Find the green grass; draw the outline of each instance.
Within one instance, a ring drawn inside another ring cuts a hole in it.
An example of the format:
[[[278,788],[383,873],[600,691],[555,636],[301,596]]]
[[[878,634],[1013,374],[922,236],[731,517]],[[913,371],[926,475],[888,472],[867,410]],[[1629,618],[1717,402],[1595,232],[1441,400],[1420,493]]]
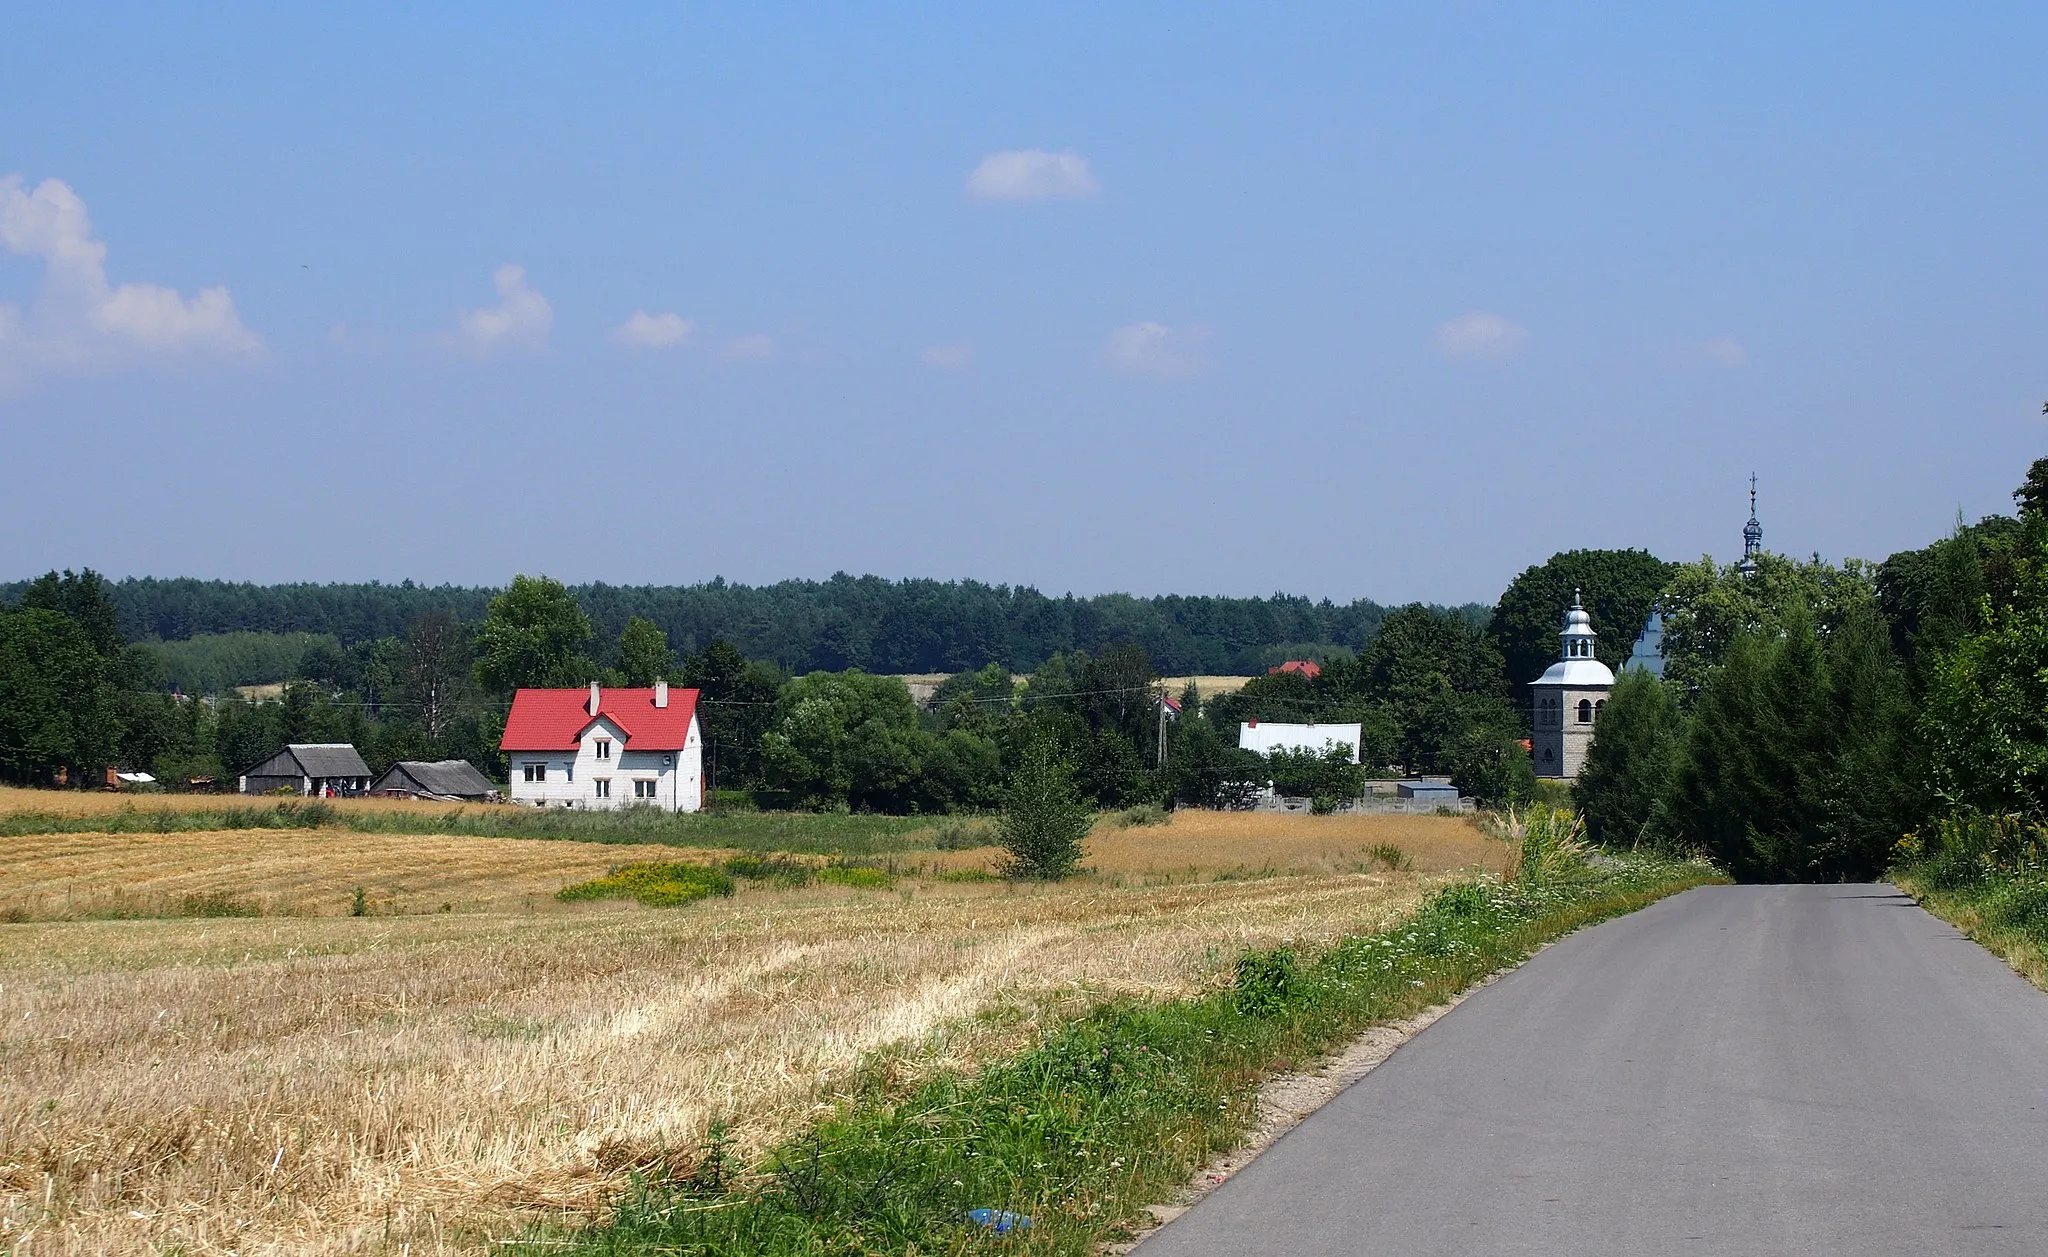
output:
[[[1954,925],[2038,986],[2048,991],[2048,870],[2033,868],[2019,870],[1962,872],[1953,862],[1925,861],[1894,868],[1890,879],[1924,907]]]
[[[0,815],[0,837],[50,833],[102,832],[125,833],[250,829],[308,829],[332,825],[367,833],[440,834],[717,848],[858,856],[933,847],[936,818],[861,814],[745,812],[671,813],[647,808],[598,811],[563,809],[482,810],[454,807],[445,812],[339,809],[316,800],[192,809],[129,807],[97,816],[28,811]]]
[[[615,867],[602,877],[564,887],[557,892],[557,898],[564,901],[582,901],[611,898],[631,898],[648,907],[677,906],[712,896],[731,896],[735,888],[731,878],[719,869],[685,863],[643,863]]]
[[[1052,1033],[1031,1050],[972,1075],[943,1071],[907,1091],[892,1085],[885,1059],[858,1078],[854,1099],[732,1182],[721,1157],[705,1157],[694,1181],[639,1183],[608,1226],[578,1232],[544,1231],[531,1235],[527,1253],[797,1255],[1008,1251],[1084,1255],[1123,1233],[1145,1204],[1165,1200],[1211,1157],[1236,1145],[1254,1116],[1256,1090],[1266,1076],[1310,1063],[1377,1023],[1408,1016],[1444,1000],[1560,935],[1719,876],[1704,866],[1631,855],[1545,886],[1456,885],[1439,893],[1410,921],[1382,933],[1348,939],[1311,958],[1284,951],[1250,953],[1239,962],[1237,985],[1205,996],[1156,1004],[1112,1002]],[[976,1207],[1007,1210],[1033,1218],[1030,1229],[998,1239],[961,1220]]]

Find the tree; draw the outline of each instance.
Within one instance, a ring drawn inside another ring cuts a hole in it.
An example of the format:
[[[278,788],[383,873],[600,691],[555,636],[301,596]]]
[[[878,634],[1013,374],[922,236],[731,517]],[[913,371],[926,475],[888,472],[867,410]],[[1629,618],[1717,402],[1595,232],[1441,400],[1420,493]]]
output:
[[[24,609],[40,609],[62,615],[78,626],[89,646],[104,660],[112,661],[127,642],[119,625],[119,614],[103,576],[87,567],[76,574],[67,569],[60,574],[54,570],[32,582],[22,595],[20,605]]]
[[[1883,628],[1869,607],[1849,611],[1834,631],[1823,637],[1811,616],[1796,606],[1773,632],[1745,631],[1734,639],[1696,701],[1668,810],[1674,837],[1704,847],[1743,880],[1835,881],[1865,879],[1881,873],[1892,845],[1911,821],[1911,792],[1900,783],[1913,758],[1903,680],[1889,652]]]
[[[585,683],[596,672],[593,664],[579,652],[592,633],[588,618],[562,584],[547,577],[516,576],[507,592],[491,600],[478,639],[479,656],[475,666],[475,677],[488,689],[499,692],[528,687],[571,686]]]
[[[1876,600],[1870,564],[1850,559],[1838,568],[1815,557],[1804,562],[1765,551],[1753,576],[1743,574],[1733,564],[1719,565],[1710,558],[1678,566],[1664,595],[1666,679],[1678,684],[1682,702],[1694,700],[1740,636],[1778,634],[1793,617],[1804,617],[1812,631],[1829,634],[1854,611],[1872,609]]]
[[[699,690],[699,720],[707,751],[707,769],[713,789],[736,789],[762,783],[761,752],[763,738],[776,721],[779,697],[786,680],[773,664],[749,661],[723,638],[715,638],[700,652],[688,656],[678,672],[682,685]]]
[[[444,748],[450,725],[455,718],[460,685],[470,666],[470,639],[450,611],[439,609],[417,615],[409,625],[399,657],[400,683],[408,703],[413,707],[422,733],[435,754]]]
[[[108,680],[108,666],[87,629],[61,612],[39,608],[0,612],[0,774],[20,782],[47,783],[60,768],[74,781],[86,779],[110,762],[118,736],[113,689]]]
[[[626,685],[642,687],[653,685],[655,681],[668,678],[675,668],[675,654],[669,647],[666,636],[654,622],[641,616],[631,616],[620,634],[619,653],[619,669],[624,676]]]
[[[1658,837],[1660,812],[1682,758],[1684,732],[1677,703],[1668,684],[1640,669],[1622,672],[1597,718],[1594,740],[1573,789],[1573,800],[1584,817],[1590,838],[1607,846],[1634,846]]]
[[[1352,670],[1334,661],[1325,670],[1324,681],[1353,687],[1358,696],[1384,708],[1398,734],[1396,756],[1411,773],[1450,772],[1455,756],[1475,727],[1518,729],[1520,723],[1510,702],[1500,653],[1487,635],[1458,616],[1417,605],[1390,612]]]
[[[1935,663],[1922,719],[1935,793],[1949,807],[1998,814],[2016,813],[2035,818],[2048,817],[2048,665],[2048,576],[2037,559],[2022,566],[2020,599],[2006,609],[1981,608],[1987,627],[1962,639]]]
[[[1535,797],[1537,780],[1531,756],[1521,737],[1519,729],[1504,721],[1472,723],[1451,751],[1450,777],[1460,794],[1472,797],[1485,807],[1520,807]]]
[[[1041,737],[1027,744],[1010,782],[998,827],[999,842],[1010,854],[1015,874],[1056,880],[1072,874],[1080,859],[1083,842],[1093,824],[1093,813],[1078,797],[1072,767],[1053,740]]]
[[[1513,693],[1519,695],[1559,657],[1559,629],[1575,592],[1582,596],[1596,629],[1596,657],[1616,670],[1628,656],[1654,602],[1672,575],[1674,566],[1644,551],[1630,550],[1577,550],[1555,554],[1545,563],[1526,569],[1512,581],[1494,609],[1487,631],[1500,651]]]

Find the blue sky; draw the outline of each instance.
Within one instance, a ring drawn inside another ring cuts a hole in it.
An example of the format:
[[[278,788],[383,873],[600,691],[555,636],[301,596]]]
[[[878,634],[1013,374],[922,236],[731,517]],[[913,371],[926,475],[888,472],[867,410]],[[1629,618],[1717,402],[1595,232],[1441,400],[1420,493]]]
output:
[[[637,584],[871,572],[1031,583],[1045,589],[1491,600],[1513,573],[1561,548],[1638,545],[1675,559],[1739,551],[1748,473],[1760,473],[1767,545],[1874,559],[1999,508],[2043,445],[2048,379],[2048,10],[2037,5],[1437,5],[701,8],[6,6],[0,83],[0,575],[88,564],[117,575],[498,583],[516,570]]]

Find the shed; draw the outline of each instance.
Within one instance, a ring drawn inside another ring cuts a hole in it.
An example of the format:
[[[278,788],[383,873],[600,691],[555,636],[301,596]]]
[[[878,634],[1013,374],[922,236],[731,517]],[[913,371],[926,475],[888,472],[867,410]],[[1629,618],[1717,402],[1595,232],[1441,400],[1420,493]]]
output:
[[[1456,806],[1459,800],[1459,792],[1455,786],[1447,782],[1425,781],[1401,781],[1396,788],[1399,798],[1438,803]]]
[[[239,791],[245,794],[265,794],[288,788],[302,795],[356,794],[363,791],[370,785],[371,773],[353,745],[348,743],[291,744],[268,759],[242,773],[239,778]]]
[[[494,784],[466,760],[451,759],[440,761],[400,761],[395,763],[370,786],[370,793],[378,795],[486,802],[498,801],[499,793]]]

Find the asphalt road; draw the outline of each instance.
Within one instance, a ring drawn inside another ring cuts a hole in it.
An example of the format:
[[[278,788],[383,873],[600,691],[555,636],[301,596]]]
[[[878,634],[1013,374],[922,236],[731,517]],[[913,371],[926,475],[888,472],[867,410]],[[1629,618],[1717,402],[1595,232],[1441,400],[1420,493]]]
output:
[[[1700,888],[1566,939],[1452,1011],[1141,1246],[1138,1257],[1477,1254],[1607,1255],[1688,1254],[2048,1254],[2048,1000],[1991,956],[1887,886]]]

